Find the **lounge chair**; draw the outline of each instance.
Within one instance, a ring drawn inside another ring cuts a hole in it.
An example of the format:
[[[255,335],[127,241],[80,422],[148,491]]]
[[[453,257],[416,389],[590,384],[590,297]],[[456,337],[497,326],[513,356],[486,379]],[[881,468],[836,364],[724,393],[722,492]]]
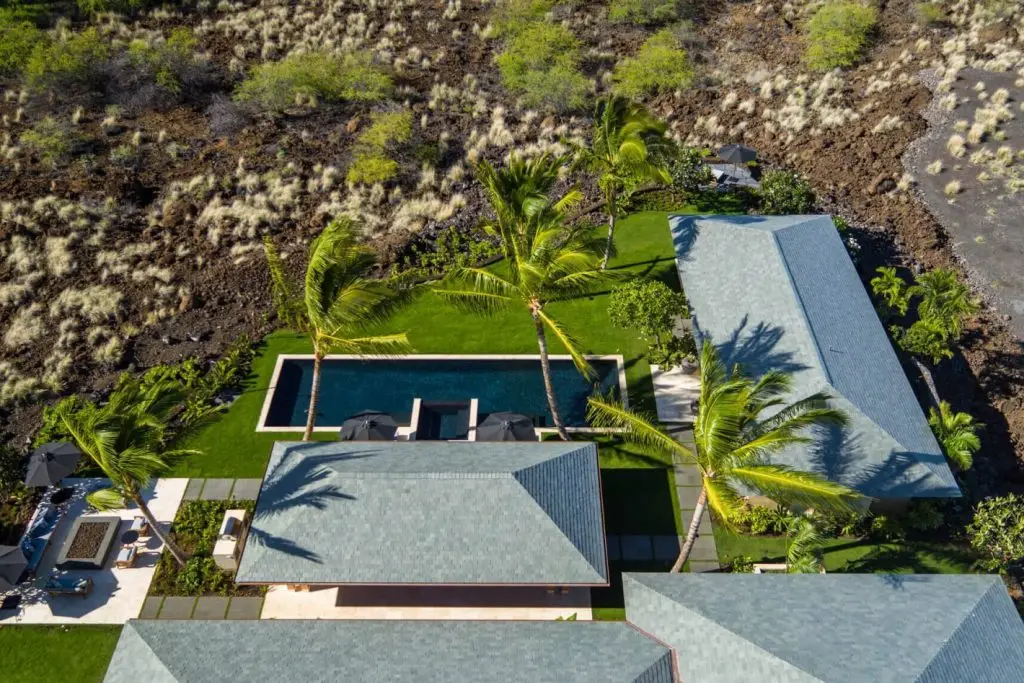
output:
[[[133,545],[128,545],[121,548],[115,560],[115,567],[122,569],[134,567],[138,554],[136,547]]]
[[[133,520],[129,530],[138,532],[139,538],[150,537],[150,526],[145,517],[139,516],[133,517]]]
[[[44,586],[44,590],[51,596],[73,595],[83,597],[87,596],[91,591],[93,587],[93,582],[91,578],[85,577],[51,577]]]

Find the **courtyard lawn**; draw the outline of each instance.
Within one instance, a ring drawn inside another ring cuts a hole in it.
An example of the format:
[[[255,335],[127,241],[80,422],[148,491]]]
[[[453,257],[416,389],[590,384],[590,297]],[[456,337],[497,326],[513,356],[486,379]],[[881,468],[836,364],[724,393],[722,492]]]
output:
[[[278,353],[311,353],[309,342],[303,336],[283,331],[269,335],[260,346],[244,391],[224,416],[207,426],[187,445],[204,453],[181,462],[170,476],[193,477],[262,477],[272,443],[283,438],[300,438],[300,434],[257,433],[255,429]],[[412,345],[418,353],[537,353],[536,335],[525,311],[513,311],[489,319],[458,312],[425,287],[408,306],[398,312],[383,331],[407,331]],[[643,356],[645,345],[634,332],[612,328],[607,315],[608,291],[603,290],[581,299],[550,304],[550,312],[578,337],[587,353],[622,354],[625,360],[629,399],[633,405],[654,410],[649,366]],[[643,212],[621,220],[616,236],[619,254],[611,260],[610,269],[624,277],[643,275],[661,279],[678,290],[674,255],[665,212]],[[602,465],[636,467],[644,459],[619,448],[602,455]],[[565,352],[557,340],[549,339],[552,354]],[[333,439],[335,434],[324,432],[316,438]]]
[[[121,626],[49,626],[5,625],[0,627],[0,679],[6,683],[48,683],[65,680],[69,683],[87,683],[102,681],[121,631]]]
[[[824,563],[827,572],[875,573],[944,573],[957,574],[970,572],[973,559],[967,548],[953,544],[910,540],[902,543],[882,543],[869,539],[840,538],[827,540],[824,550]],[[714,525],[714,534],[720,562],[726,565],[739,556],[746,556],[757,562],[782,562],[785,555],[786,542],[784,537],[748,536],[730,532],[719,525]]]

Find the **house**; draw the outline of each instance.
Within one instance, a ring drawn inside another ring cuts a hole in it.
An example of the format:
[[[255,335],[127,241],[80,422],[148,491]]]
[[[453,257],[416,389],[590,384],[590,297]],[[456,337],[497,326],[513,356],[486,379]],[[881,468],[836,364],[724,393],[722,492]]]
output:
[[[283,584],[303,586],[604,586],[610,583],[596,445],[579,442],[492,443],[411,441],[407,442],[277,442],[271,455],[236,578],[238,584]]]
[[[105,683],[219,683],[223,681],[345,681],[355,683],[390,683],[396,681],[460,683],[671,683],[675,682],[671,650],[622,622],[583,622],[344,621],[334,620],[176,621],[132,620],[125,624],[106,675]]]
[[[774,456],[772,461],[806,471],[814,471],[857,490],[883,505],[900,506],[910,499],[960,497],[960,491],[862,283],[829,216],[676,216],[669,219],[680,279],[689,301],[696,336],[711,339],[728,365],[738,364],[748,375],[759,376],[772,369],[789,373],[793,378],[792,401],[824,390],[832,396],[831,403],[850,417],[849,426],[826,431],[813,447],[792,447]]]
[[[675,650],[680,680],[698,683],[956,683],[1019,683],[1024,680],[1024,626],[999,576],[971,575],[788,574],[627,574],[623,578],[627,621]]]

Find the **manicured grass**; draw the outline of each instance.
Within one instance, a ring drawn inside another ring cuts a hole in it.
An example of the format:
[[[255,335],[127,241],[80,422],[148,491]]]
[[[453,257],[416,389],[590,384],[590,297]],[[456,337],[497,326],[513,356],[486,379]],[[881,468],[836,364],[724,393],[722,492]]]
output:
[[[57,681],[66,681],[70,683],[87,683],[102,680],[121,631],[121,626],[41,626],[15,625],[11,626],[0,626],[0,679],[7,683],[51,683]]]
[[[255,429],[278,353],[311,353],[308,341],[303,336],[279,331],[265,338],[253,363],[253,371],[241,395],[225,415],[205,428],[187,445],[204,453],[181,462],[170,475],[186,477],[262,477],[273,441],[283,438],[281,433],[257,433]],[[380,331],[406,331],[417,353],[538,353],[534,328],[525,310],[508,312],[491,319],[458,312],[426,287]],[[629,398],[632,404],[653,411],[653,399],[649,365],[643,357],[646,346],[634,332],[612,328],[607,316],[608,290],[602,290],[580,299],[550,304],[550,313],[574,333],[588,353],[621,354],[625,360]],[[610,263],[611,270],[626,277],[640,274],[661,279],[678,290],[673,250],[665,212],[644,212],[622,220],[617,231],[618,254]],[[634,467],[644,458],[621,447],[601,454],[604,466]],[[552,354],[565,352],[556,339],[548,339]],[[335,435],[323,432],[318,438],[333,439]]]
[[[871,573],[875,572],[898,573],[970,573],[973,559],[965,547],[947,543],[920,541],[908,541],[902,544],[881,543],[868,539],[841,538],[827,540],[824,552],[824,562],[827,572]],[[757,562],[782,562],[785,555],[786,543],[784,537],[768,537],[746,536],[729,532],[717,524],[714,533],[720,562],[727,564],[737,557],[746,556]]]
[[[624,608],[592,608],[592,619],[596,621],[624,621],[626,617]]]

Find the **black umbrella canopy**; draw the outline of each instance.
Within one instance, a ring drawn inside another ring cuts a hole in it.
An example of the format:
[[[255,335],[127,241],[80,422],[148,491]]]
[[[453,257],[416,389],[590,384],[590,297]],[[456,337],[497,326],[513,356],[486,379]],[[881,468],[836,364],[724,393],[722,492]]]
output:
[[[0,546],[0,590],[7,590],[11,588],[15,585],[27,566],[27,561],[20,547],[16,546]]]
[[[509,412],[498,412],[489,414],[477,427],[475,440],[488,442],[511,441],[537,441],[537,436],[530,418],[520,414]]]
[[[753,161],[757,158],[757,151],[740,144],[730,144],[724,146],[719,149],[718,154],[719,158],[732,164],[744,164]]]
[[[344,421],[339,434],[339,439],[349,441],[393,441],[397,433],[398,425],[392,416],[386,413],[378,411],[365,411]]]
[[[45,487],[55,485],[63,478],[73,473],[81,456],[81,452],[74,444],[65,442],[50,442],[36,449],[31,455],[27,470],[25,482],[26,486]]]

